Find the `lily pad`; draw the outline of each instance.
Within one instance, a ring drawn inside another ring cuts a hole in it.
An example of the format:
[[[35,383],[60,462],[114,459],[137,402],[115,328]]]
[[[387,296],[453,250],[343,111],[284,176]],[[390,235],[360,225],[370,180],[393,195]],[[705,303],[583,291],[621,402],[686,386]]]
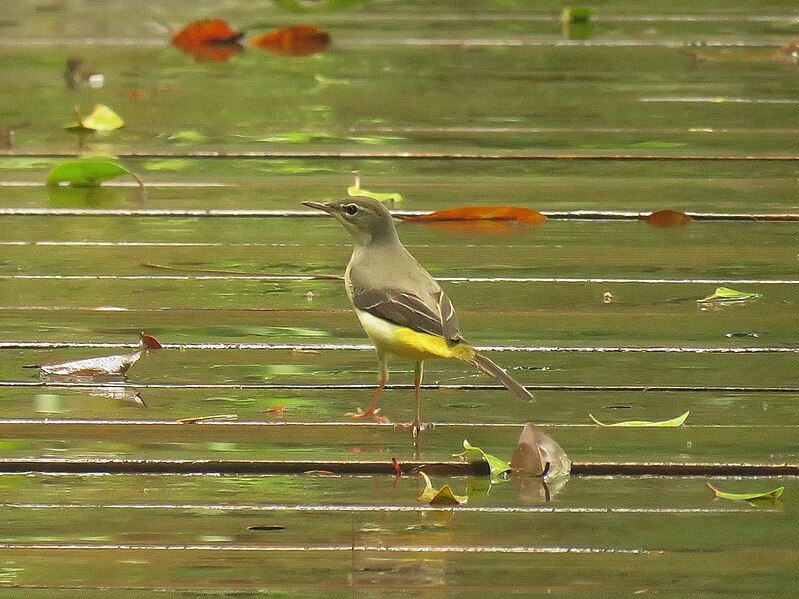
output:
[[[438,490],[433,487],[429,478],[424,472],[419,472],[425,481],[425,488],[422,494],[417,500],[421,502],[426,502],[432,505],[439,505],[448,506],[459,505],[467,503],[469,497],[455,495],[450,485],[445,485]]]
[[[716,498],[731,500],[753,501],[764,500],[774,500],[780,497],[784,490],[784,485],[767,492],[753,493],[732,493],[721,491],[715,487],[711,483],[707,483],[708,488],[714,493]]]
[[[77,116],[78,122],[67,126],[65,128],[72,131],[94,131],[103,132],[115,130],[123,127],[125,123],[123,119],[108,106],[101,104],[96,104],[90,114],[86,117],[82,117],[79,107],[75,106],[74,110]]]
[[[511,469],[510,464],[492,455],[488,454],[481,449],[471,445],[467,440],[463,440],[463,446],[465,451],[451,455],[467,460],[471,462],[476,461],[484,461],[488,463],[490,470],[490,474],[492,478],[496,478],[500,477]]]
[[[47,177],[46,184],[53,186],[63,184],[68,184],[75,187],[95,187],[105,181],[128,175],[134,178],[140,187],[144,186],[142,180],[132,172],[118,164],[107,159],[93,158],[82,159],[63,162],[52,168]]]
[[[763,295],[758,293],[743,292],[724,287],[718,287],[713,294],[704,298],[696,300],[697,303],[728,303],[741,302],[761,297]]]
[[[650,421],[634,420],[608,424],[600,422],[591,414],[588,415],[591,420],[596,424],[602,427],[677,427],[682,425],[689,415],[690,411],[687,411],[678,417],[672,419],[660,421]]]

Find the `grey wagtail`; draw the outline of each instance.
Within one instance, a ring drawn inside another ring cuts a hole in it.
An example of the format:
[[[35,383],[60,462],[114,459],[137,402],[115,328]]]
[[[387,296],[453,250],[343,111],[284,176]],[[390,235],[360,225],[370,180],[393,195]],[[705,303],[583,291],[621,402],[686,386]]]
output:
[[[354,416],[360,418],[374,416],[378,400],[388,379],[387,353],[415,361],[415,419],[413,425],[414,435],[420,430],[420,389],[424,361],[433,358],[457,358],[494,377],[522,399],[532,400],[533,396],[494,362],[479,353],[461,337],[452,304],[437,282],[413,257],[400,242],[391,214],[381,202],[370,198],[358,197],[329,203],[301,202],[306,206],[326,212],[335,217],[354,238],[354,250],[345,272],[346,291],[361,325],[376,348],[379,368],[379,385],[368,409]]]

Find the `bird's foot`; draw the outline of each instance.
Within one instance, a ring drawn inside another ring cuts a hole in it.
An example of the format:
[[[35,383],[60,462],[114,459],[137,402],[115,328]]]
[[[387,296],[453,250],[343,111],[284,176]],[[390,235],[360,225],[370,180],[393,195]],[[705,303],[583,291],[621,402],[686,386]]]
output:
[[[379,415],[380,409],[369,410],[363,411],[358,407],[357,412],[349,412],[345,414],[345,416],[354,419],[361,420],[365,419],[370,418],[374,421],[380,423],[390,423],[390,420],[386,416]]]
[[[394,428],[398,430],[411,431],[414,438],[418,436],[421,431],[428,430],[432,430],[435,426],[431,423],[426,423],[414,422],[409,424],[401,423],[394,424]]]

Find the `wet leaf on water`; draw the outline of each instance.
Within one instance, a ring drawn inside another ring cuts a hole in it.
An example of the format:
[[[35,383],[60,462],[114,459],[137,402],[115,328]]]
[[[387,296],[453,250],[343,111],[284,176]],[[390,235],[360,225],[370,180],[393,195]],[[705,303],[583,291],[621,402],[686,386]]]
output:
[[[215,62],[223,62],[234,56],[243,49],[239,42],[243,34],[236,32],[224,19],[204,19],[191,22],[172,36],[171,44],[193,57],[196,61]]]
[[[511,222],[535,225],[547,220],[546,216],[537,211],[526,208],[503,206],[474,206],[456,208],[439,211],[424,215],[406,216],[400,217],[404,220],[414,222],[473,221],[488,221]]]
[[[445,485],[439,489],[433,488],[430,478],[423,472],[419,472],[425,481],[425,488],[422,494],[417,500],[421,502],[426,502],[432,505],[447,505],[451,506],[465,504],[468,500],[468,496],[459,496],[455,495],[450,485]]]
[[[659,227],[667,227],[684,226],[693,220],[691,217],[682,212],[667,209],[654,212],[645,217],[644,219],[648,224]]]
[[[178,419],[178,422],[182,424],[193,424],[211,421],[233,421],[238,419],[238,415],[234,414],[220,414],[222,415],[217,415],[197,417],[193,417],[181,419]]]
[[[143,163],[144,169],[150,171],[178,171],[190,169],[196,164],[196,160],[175,158],[176,159],[151,160]]]
[[[470,462],[479,461],[483,461],[488,462],[491,478],[499,478],[506,472],[510,471],[511,467],[508,463],[490,454],[488,454],[481,449],[471,445],[467,440],[463,440],[463,446],[465,451],[453,455],[453,457],[459,457]]]
[[[150,350],[161,349],[161,345],[154,337],[141,333],[139,346],[135,352],[124,354],[91,358],[68,362],[39,364],[31,366],[24,366],[28,368],[38,368],[41,375],[76,378],[95,379],[106,377],[119,377],[124,376],[131,366]]]
[[[595,25],[593,18],[596,12],[594,8],[588,7],[565,7],[562,12],[561,19],[563,35],[569,39],[589,39],[595,32]]]
[[[715,497],[721,499],[750,501],[767,500],[771,501],[775,500],[781,496],[784,490],[784,485],[767,492],[755,493],[732,493],[720,491],[710,483],[707,483],[708,488],[714,493]]]
[[[264,410],[264,413],[279,417],[283,417],[285,414],[285,409],[286,409],[284,404],[276,404],[271,406]]]
[[[182,130],[169,134],[167,137],[167,141],[182,143],[203,143],[208,141],[208,137],[199,131],[193,130]]]
[[[762,297],[762,294],[758,293],[743,292],[724,287],[718,287],[713,294],[704,298],[696,300],[697,303],[731,303],[742,302],[753,299]]]
[[[526,423],[520,435],[517,447],[513,455],[510,466],[514,473],[551,478],[569,475],[571,467],[571,461],[559,444],[532,423]]]
[[[131,171],[115,162],[101,158],[85,158],[83,159],[66,161],[54,166],[48,174],[46,181],[47,185],[55,186],[65,183],[75,187],[95,187],[106,181],[127,175],[134,178],[140,187],[144,186],[143,181]]]
[[[691,411],[687,411],[676,418],[660,421],[652,421],[634,420],[608,424],[600,422],[591,414],[588,415],[591,420],[596,424],[602,427],[677,427],[682,425],[686,420]]]
[[[249,45],[256,48],[263,49],[278,55],[303,57],[322,52],[329,47],[331,40],[330,34],[323,29],[310,25],[298,25],[292,27],[277,29],[255,37],[249,40]]]
[[[354,184],[346,189],[349,197],[366,197],[374,199],[381,202],[399,203],[403,201],[401,194],[394,192],[372,192],[360,187],[361,180],[360,175],[356,174]]]
[[[66,126],[65,128],[71,131],[86,132],[92,131],[101,132],[106,132],[115,130],[123,127],[125,123],[123,119],[108,106],[101,104],[96,104],[89,116],[83,117],[78,106],[74,108],[77,118],[77,122]]]

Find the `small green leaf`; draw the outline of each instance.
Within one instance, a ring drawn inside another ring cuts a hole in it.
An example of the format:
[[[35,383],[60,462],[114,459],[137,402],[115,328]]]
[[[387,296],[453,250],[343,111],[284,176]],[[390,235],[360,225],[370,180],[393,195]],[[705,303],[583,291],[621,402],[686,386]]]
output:
[[[67,130],[78,131],[98,131],[102,132],[115,130],[124,126],[124,120],[109,107],[101,104],[97,104],[86,118],[82,117],[78,106],[74,109],[78,119],[77,123],[66,126]]]
[[[463,441],[464,452],[453,454],[453,457],[460,457],[471,462],[474,461],[486,461],[489,465],[491,477],[495,479],[511,469],[509,464],[492,455],[486,453],[481,449],[472,445],[466,440]]]
[[[722,499],[750,501],[767,500],[774,500],[780,497],[784,490],[784,486],[779,487],[767,492],[759,493],[734,493],[724,492],[714,487],[711,483],[707,483],[708,488],[714,493],[716,498]]]
[[[624,421],[610,424],[606,424],[599,421],[591,414],[588,415],[591,420],[596,424],[602,427],[677,427],[682,425],[689,415],[690,411],[686,411],[685,413],[678,417],[672,419],[661,421]]]
[[[591,7],[567,7],[563,9],[562,16],[562,20],[573,24],[590,22],[596,13],[595,9]]]
[[[439,489],[432,488],[431,479],[423,472],[419,472],[425,481],[425,488],[422,494],[417,500],[421,502],[426,502],[432,505],[458,505],[467,503],[469,497],[455,495],[452,489],[449,485],[445,485]]]
[[[181,130],[168,135],[167,141],[177,142],[198,143],[203,143],[209,140],[202,132],[192,130]]]
[[[763,294],[743,292],[724,287],[719,287],[712,295],[695,301],[698,303],[725,303],[740,302],[761,297]]]
[[[360,188],[360,176],[356,175],[354,184],[346,189],[349,197],[368,197],[381,202],[392,201],[398,203],[404,201],[400,193],[383,193],[373,192]]]
[[[46,181],[47,185],[55,186],[64,183],[77,187],[94,187],[99,185],[104,181],[110,180],[125,175],[132,176],[142,188],[143,183],[135,174],[118,164],[105,159],[91,158],[86,159],[74,160],[63,162],[52,168],[47,177]]]

